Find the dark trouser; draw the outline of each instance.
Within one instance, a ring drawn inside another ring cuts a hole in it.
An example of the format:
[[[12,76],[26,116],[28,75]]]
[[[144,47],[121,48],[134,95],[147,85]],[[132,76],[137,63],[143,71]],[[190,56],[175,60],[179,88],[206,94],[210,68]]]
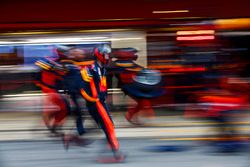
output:
[[[76,123],[77,131],[79,135],[83,135],[86,131],[84,127],[84,120],[82,118],[82,114],[83,114],[81,110],[80,105],[77,99],[79,98],[77,97],[81,97],[80,95],[73,93],[70,94],[70,95],[73,101],[75,106],[74,110],[74,114],[76,118],[74,119],[76,119]]]
[[[98,125],[101,127],[104,132],[106,136],[107,140],[111,147],[114,152],[119,150],[119,144],[117,139],[115,135],[114,125],[111,118],[110,114],[108,112],[105,102],[101,101],[96,101],[98,102],[87,102],[87,107],[90,114]]]

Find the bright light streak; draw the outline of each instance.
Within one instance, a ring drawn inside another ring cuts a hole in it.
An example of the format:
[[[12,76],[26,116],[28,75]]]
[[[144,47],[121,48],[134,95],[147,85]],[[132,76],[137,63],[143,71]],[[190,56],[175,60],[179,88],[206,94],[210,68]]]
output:
[[[209,35],[214,35],[215,33],[215,31],[213,30],[197,30],[195,31],[178,31],[177,30],[176,35],[206,35],[204,34]]]
[[[136,37],[138,38],[111,38],[110,41],[120,41],[133,40],[140,40],[144,38]]]
[[[206,71],[206,68],[204,67],[184,67],[182,68],[173,68],[168,70],[171,72],[194,72],[197,71],[195,72],[202,71]]]
[[[102,42],[119,41],[126,41],[135,40],[139,40],[144,39],[139,37],[131,38],[119,38],[101,37],[92,37],[74,38],[68,38],[64,37],[66,38],[49,38],[31,39],[25,39],[18,41],[0,41],[0,45],[43,45],[56,44],[54,43],[61,44],[72,44],[91,43],[98,43]]]
[[[215,37],[211,35],[209,36],[180,36],[176,38],[178,42],[179,41],[185,41],[200,40],[211,40],[215,39]]]
[[[45,94],[41,93],[29,93],[31,94],[28,93],[26,94],[19,94],[7,95],[3,95],[3,97],[20,97],[33,96],[42,96]]]
[[[156,14],[163,14],[176,13],[186,13],[190,11],[188,10],[174,10],[172,11],[154,11],[151,13]]]
[[[77,42],[86,41],[101,40],[107,39],[109,37],[85,37],[83,38],[48,38],[32,39],[28,40],[28,42],[33,43],[48,43],[63,42]]]

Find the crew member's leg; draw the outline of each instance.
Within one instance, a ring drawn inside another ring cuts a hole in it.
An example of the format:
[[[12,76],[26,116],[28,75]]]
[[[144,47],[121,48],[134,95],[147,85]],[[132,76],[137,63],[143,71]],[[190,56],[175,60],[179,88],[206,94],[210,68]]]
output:
[[[52,133],[58,133],[57,131],[58,127],[62,126],[69,110],[68,106],[65,100],[60,94],[53,92],[49,93],[48,93],[46,98],[44,102],[43,121],[44,119],[45,124]],[[54,106],[58,107],[58,110],[54,111],[53,111],[46,106],[52,105],[50,104],[56,105]]]
[[[103,130],[106,136],[107,140],[111,147],[114,152],[117,152],[119,149],[119,144],[117,139],[115,133],[114,125],[110,116],[107,110],[105,103],[99,101],[95,103],[88,102],[87,104],[88,110],[90,114],[96,122]]]
[[[71,97],[74,103],[75,107],[74,113],[76,118],[76,123],[77,131],[79,135],[83,135],[86,131],[84,127],[84,120],[82,118],[82,112],[80,106],[80,105],[77,99],[78,97],[78,95],[76,94],[72,94]]]

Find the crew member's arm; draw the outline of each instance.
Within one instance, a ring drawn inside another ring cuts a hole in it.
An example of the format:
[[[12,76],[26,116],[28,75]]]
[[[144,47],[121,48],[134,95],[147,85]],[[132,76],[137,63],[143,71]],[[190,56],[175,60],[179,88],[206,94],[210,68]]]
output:
[[[85,100],[89,101],[90,102],[97,102],[99,100],[97,92],[93,78],[90,73],[88,68],[82,68],[80,72],[81,72],[82,80],[83,80],[83,84],[84,84],[80,90],[81,94]],[[91,93],[86,92],[85,88],[91,89],[90,90],[92,95],[89,94]]]
[[[49,71],[52,71],[60,75],[65,75],[67,72],[68,71],[66,67],[54,61],[49,59],[44,59],[46,60],[39,60],[34,63],[41,68],[41,69]]]

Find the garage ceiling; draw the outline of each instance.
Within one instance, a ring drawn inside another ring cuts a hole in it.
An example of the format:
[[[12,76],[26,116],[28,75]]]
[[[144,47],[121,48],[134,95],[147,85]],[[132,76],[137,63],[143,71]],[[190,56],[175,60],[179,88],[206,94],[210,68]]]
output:
[[[139,25],[145,26],[152,25],[161,25],[167,22],[172,22],[173,20],[198,18],[202,19],[223,18],[250,17],[250,13],[249,8],[250,4],[250,0],[206,0],[133,0],[72,0],[68,1],[60,0],[45,0],[41,1],[33,0],[0,0],[0,31],[12,30],[35,29],[82,28],[86,27],[91,28],[95,27],[99,28],[108,27],[127,27]],[[189,11],[187,12],[152,13],[153,11]]]

